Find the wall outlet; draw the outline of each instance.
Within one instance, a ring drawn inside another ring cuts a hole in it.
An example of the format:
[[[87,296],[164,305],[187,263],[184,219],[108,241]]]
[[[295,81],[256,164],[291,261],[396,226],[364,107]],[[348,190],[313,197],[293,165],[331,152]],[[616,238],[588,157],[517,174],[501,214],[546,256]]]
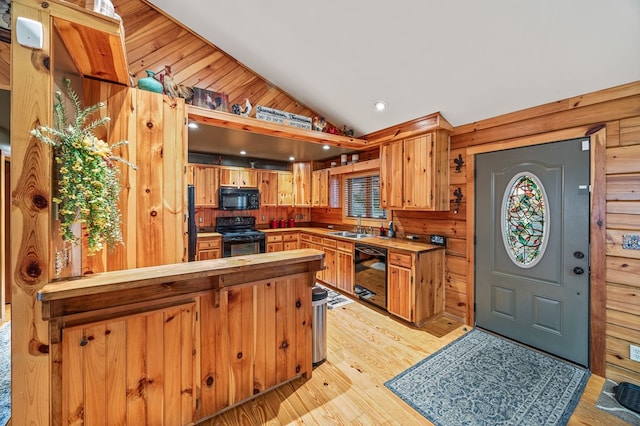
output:
[[[640,346],[630,345],[630,358],[631,360],[640,362]]]

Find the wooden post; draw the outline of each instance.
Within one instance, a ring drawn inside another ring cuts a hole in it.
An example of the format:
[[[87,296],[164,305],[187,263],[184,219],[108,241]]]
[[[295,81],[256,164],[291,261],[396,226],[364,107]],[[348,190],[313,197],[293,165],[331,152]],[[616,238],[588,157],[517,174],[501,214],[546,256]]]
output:
[[[51,125],[53,99],[51,74],[49,68],[51,49],[51,28],[49,11],[33,0],[13,0],[12,5],[12,28],[16,28],[16,16],[27,17],[43,24],[43,47],[40,51],[18,45],[15,31],[12,32],[11,63],[11,144],[12,151],[11,174],[11,209],[12,343],[12,424],[50,424],[50,381],[48,335],[48,324],[42,320],[40,305],[36,300],[36,291],[49,282],[49,262],[51,187],[51,149],[28,133],[37,125]]]

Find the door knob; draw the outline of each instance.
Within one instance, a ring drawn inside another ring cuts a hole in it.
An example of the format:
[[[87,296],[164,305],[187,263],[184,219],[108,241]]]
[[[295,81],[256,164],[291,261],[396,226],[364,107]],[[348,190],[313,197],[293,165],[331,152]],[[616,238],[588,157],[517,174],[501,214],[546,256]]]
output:
[[[576,275],[580,275],[584,273],[584,269],[581,267],[575,267],[574,266],[573,271]]]

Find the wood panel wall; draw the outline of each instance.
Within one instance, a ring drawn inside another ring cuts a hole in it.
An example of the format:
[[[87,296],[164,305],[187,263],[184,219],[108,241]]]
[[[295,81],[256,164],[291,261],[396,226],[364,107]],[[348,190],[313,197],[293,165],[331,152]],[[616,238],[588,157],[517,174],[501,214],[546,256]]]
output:
[[[629,359],[629,344],[640,346],[640,250],[623,249],[623,240],[625,236],[638,238],[640,234],[640,116],[607,122],[606,177],[606,332],[606,351],[607,377],[620,381],[640,382],[640,363]]]
[[[83,274],[181,262],[185,257],[184,234],[186,230],[186,224],[183,216],[186,211],[186,198],[184,189],[186,185],[185,167],[186,161],[186,133],[184,104],[183,100],[140,90],[86,79],[83,84],[84,105],[91,105],[99,101],[104,102],[106,107],[100,112],[111,119],[107,128],[97,129],[96,135],[105,139],[111,144],[124,140],[131,142],[121,147],[115,154],[134,164],[137,171],[120,162],[122,188],[120,196],[120,208],[123,220],[122,227],[124,245],[117,245],[113,251],[105,249],[93,256],[84,258],[82,264]]]

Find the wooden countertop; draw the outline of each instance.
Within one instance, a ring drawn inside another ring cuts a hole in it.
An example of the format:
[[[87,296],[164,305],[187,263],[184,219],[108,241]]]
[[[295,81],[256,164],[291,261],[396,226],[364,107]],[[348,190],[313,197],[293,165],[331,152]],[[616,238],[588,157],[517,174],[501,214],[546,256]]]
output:
[[[322,264],[324,254],[320,251],[312,249],[299,249],[288,251],[241,256],[217,259],[108,272],[85,276],[79,278],[60,281],[48,284],[38,291],[38,300],[44,302],[109,293],[161,285],[168,287],[178,282],[195,281],[208,283],[209,289],[221,288],[230,285],[234,285],[242,281],[233,277],[247,275],[247,279],[268,279],[269,275],[256,273],[256,270],[268,268],[281,271],[280,275],[285,275],[289,272],[297,273],[296,265],[312,262]]]
[[[390,249],[414,253],[418,253],[444,249],[444,246],[433,245],[417,241],[413,241],[401,238],[392,238],[375,236],[356,239],[332,235],[330,233],[340,231],[335,229],[320,228],[314,227],[295,227],[291,228],[276,228],[258,229],[265,233],[298,232],[303,232],[355,243],[356,242],[373,245]],[[222,235],[213,231],[206,233],[198,233],[198,238],[209,237],[216,237]]]
[[[202,233],[197,233],[197,237],[199,238],[210,237],[220,237],[223,235],[217,232],[200,232]]]

